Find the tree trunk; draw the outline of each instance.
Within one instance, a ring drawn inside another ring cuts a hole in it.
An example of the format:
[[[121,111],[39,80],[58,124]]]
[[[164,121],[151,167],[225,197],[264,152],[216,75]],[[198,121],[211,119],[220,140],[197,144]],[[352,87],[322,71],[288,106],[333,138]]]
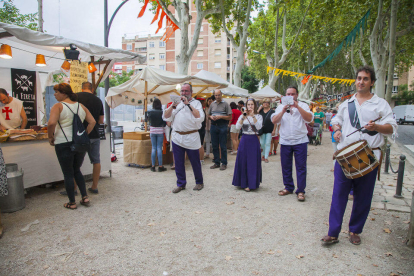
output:
[[[235,68],[233,72],[233,77],[235,87],[236,86],[241,87],[241,72],[244,65],[244,57],[245,47],[240,46],[240,47],[237,48],[237,53],[236,64]]]
[[[39,32],[43,32],[43,5],[42,1],[44,0],[38,0],[38,30]]]
[[[386,99],[389,104],[391,103],[391,99],[393,86],[395,57],[396,47],[396,36],[397,16],[398,4],[398,0],[392,0],[391,6],[390,29],[389,50],[388,73],[387,84],[386,95]]]

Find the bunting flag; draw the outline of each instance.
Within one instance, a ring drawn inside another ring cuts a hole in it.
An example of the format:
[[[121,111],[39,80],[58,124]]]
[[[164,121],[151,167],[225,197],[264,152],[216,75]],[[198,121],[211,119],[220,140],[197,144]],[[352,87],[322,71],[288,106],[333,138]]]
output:
[[[304,74],[306,73],[301,73],[284,70],[268,66],[267,69],[267,73],[269,73],[269,71],[274,70],[274,73],[276,76],[282,74],[282,76],[290,76],[298,78],[301,77],[305,77],[302,81],[303,84],[306,84],[310,79],[321,80],[321,81],[334,83],[339,82],[339,84],[343,84],[350,85],[354,83],[356,81],[353,79],[346,79],[332,78],[319,76]]]
[[[149,1],[156,2],[157,2],[157,7],[155,15],[151,23],[152,24],[156,21],[158,20],[158,28],[156,32],[157,33],[163,26],[163,22],[164,16],[166,19],[166,30],[164,34],[160,39],[166,42],[167,42],[173,33],[179,28],[171,19],[163,9],[158,0],[145,0],[144,4],[141,10],[138,15],[138,19],[144,15],[146,9],[149,2]],[[159,15],[161,11],[161,15],[159,17]]]
[[[368,17],[369,17],[371,9],[371,7],[366,13],[359,21],[353,29],[337,47],[333,52],[326,57],[323,61],[307,72],[307,74],[312,74],[317,69],[324,66],[327,62],[332,60],[336,55],[338,55],[344,46],[346,47],[354,42],[356,37],[360,32],[360,30],[364,31],[366,29]]]
[[[320,94],[319,98],[315,99],[312,100],[319,103],[325,103],[335,101],[344,101],[344,100],[349,98],[352,97],[353,93],[350,93],[354,91],[352,90],[348,91],[347,92],[334,95],[324,94]]]

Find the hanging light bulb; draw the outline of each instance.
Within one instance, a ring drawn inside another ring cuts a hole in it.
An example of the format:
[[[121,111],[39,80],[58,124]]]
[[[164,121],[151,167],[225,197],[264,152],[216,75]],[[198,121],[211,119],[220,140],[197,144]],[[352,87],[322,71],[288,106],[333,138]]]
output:
[[[93,72],[97,71],[97,69],[92,62],[88,65],[89,73],[93,73]]]
[[[62,65],[61,68],[66,71],[69,71],[70,69],[71,64],[66,60],[65,60]]]
[[[11,59],[12,57],[12,51],[10,46],[6,44],[2,44],[0,50],[0,58],[7,59]]]
[[[44,55],[40,54],[37,54],[36,57],[36,66],[42,67],[46,66],[46,63]]]

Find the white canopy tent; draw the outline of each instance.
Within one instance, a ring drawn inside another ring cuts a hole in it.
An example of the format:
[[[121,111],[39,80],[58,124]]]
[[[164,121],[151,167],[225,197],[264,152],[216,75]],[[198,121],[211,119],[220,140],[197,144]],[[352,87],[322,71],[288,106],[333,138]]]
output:
[[[0,43],[9,45],[12,50],[12,59],[0,59],[0,87],[4,88],[10,93],[12,89],[10,68],[23,69],[37,72],[36,74],[37,92],[36,99],[43,99],[43,93],[46,87],[53,84],[53,74],[64,73],[69,77],[69,73],[61,69],[61,65],[65,59],[63,48],[69,48],[71,44],[75,45],[80,53],[79,60],[85,62],[89,62],[93,61],[98,71],[98,79],[95,79],[95,72],[89,75],[89,77],[95,88],[98,86],[99,82],[105,79],[109,74],[114,63],[120,61],[134,61],[141,63],[146,62],[146,57],[138,54],[123,50],[109,48],[49,34],[35,31],[26,28],[0,22]],[[35,65],[36,54],[41,54],[45,56],[46,66],[40,67]],[[42,100],[37,100],[38,120],[42,119],[44,112],[44,104]]]
[[[282,97],[282,95],[278,93],[269,86],[265,86],[264,88],[258,91],[251,94],[250,96],[255,99],[260,100],[266,98],[277,99]]]
[[[227,86],[227,84],[199,78],[195,76],[182,75],[175,73],[151,67],[146,67],[136,75],[135,75],[128,81],[118,86],[110,88],[107,96],[106,101],[111,108],[114,108],[122,104],[131,105],[136,105],[143,104],[146,108],[147,99],[153,97],[159,98],[164,105],[170,102],[170,94],[181,95],[177,90],[177,85],[187,82],[192,84],[193,90],[193,96],[198,95],[209,87],[214,88],[223,88]]]
[[[248,91],[248,90],[238,87],[230,83],[223,79],[218,75],[209,71],[201,70],[201,71],[194,75],[194,76],[202,79],[207,80],[213,81],[219,83],[226,83],[228,87],[221,89],[221,90],[224,95],[231,97],[243,97],[245,98],[249,96]],[[210,92],[206,93],[205,91],[203,94],[213,94]]]

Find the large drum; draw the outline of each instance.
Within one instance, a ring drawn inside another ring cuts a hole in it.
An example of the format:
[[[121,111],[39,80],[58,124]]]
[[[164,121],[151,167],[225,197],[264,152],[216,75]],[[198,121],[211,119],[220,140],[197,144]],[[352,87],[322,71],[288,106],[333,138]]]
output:
[[[363,176],[374,170],[379,164],[379,163],[373,151],[365,140],[361,140],[353,143],[342,149],[335,152],[333,158],[337,160],[341,167],[345,175],[349,179],[355,179]]]

